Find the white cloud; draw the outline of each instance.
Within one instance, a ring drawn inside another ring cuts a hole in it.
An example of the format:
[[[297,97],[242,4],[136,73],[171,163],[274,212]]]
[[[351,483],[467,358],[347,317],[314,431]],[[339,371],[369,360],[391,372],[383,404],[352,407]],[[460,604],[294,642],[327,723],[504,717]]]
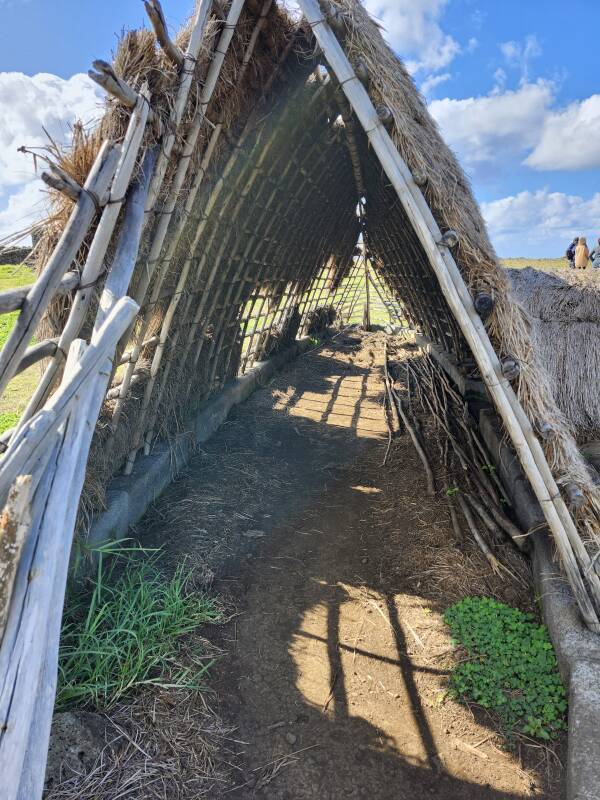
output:
[[[600,95],[596,94],[584,100],[570,104],[565,108],[546,114],[539,139],[534,149],[525,161],[526,165],[539,170],[580,170],[600,166]]]
[[[488,95],[461,99],[446,98],[432,101],[429,106],[430,111],[438,123],[447,142],[456,150],[464,164],[469,168],[476,169],[480,166],[493,164],[500,165],[508,158],[523,157],[536,146],[539,140],[541,126],[554,100],[553,84],[541,80],[535,83],[525,84],[515,90],[503,91],[497,88]]]
[[[429,95],[434,88],[443,83],[447,81],[451,78],[451,74],[447,72],[439,74],[435,75],[432,75],[427,78],[421,83],[420,88],[421,92],[425,95]]]
[[[0,181],[0,193],[6,186],[24,183],[33,174],[32,160],[16,152],[20,145],[42,146],[48,142],[43,129],[59,142],[64,142],[69,136],[68,125],[78,118],[86,120],[98,115],[99,94],[96,87],[85,74],[77,74],[66,80],[54,75],[42,73],[32,76],[14,72],[0,73]]]
[[[367,10],[383,24],[385,34],[390,44],[399,54],[411,72],[431,72],[443,69],[448,66],[461,50],[460,46],[454,38],[443,32],[439,22],[448,0],[365,0]]]
[[[530,34],[525,39],[523,43],[516,41],[510,41],[502,43],[499,46],[502,53],[508,65],[519,70],[521,74],[521,81],[526,83],[529,79],[530,62],[542,54],[542,48],[535,34]]]
[[[36,179],[32,157],[16,152],[19,146],[42,147],[49,143],[44,130],[58,143],[68,142],[71,135],[69,127],[77,118],[87,122],[99,116],[99,103],[101,96],[98,89],[85,74],[77,74],[66,80],[55,75],[42,73],[31,76],[15,72],[0,73],[0,239],[26,227],[39,216],[43,203],[42,184]]]
[[[595,242],[600,232],[599,228],[600,214],[600,192],[588,199],[573,195],[545,190],[526,191],[491,202],[482,204],[481,208],[492,238],[499,252],[505,256],[530,255],[526,251],[528,247],[540,256],[562,256],[568,244],[575,235],[586,235],[589,242]]]
[[[486,172],[499,170],[506,161],[518,159],[520,163],[536,170],[580,170],[600,167],[600,93],[562,108],[556,108],[556,87],[554,83],[541,79],[534,83],[524,82],[515,90],[505,90],[506,73],[500,68],[495,74],[496,85],[490,93],[482,96],[459,99],[448,98],[430,101],[429,110],[437,121],[447,142],[453,147],[466,167],[474,176],[483,177]],[[424,91],[429,88],[425,80]]]

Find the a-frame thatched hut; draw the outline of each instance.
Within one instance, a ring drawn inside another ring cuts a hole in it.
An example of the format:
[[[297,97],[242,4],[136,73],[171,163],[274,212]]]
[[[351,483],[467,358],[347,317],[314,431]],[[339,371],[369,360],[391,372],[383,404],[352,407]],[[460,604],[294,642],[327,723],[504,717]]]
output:
[[[77,131],[73,145],[42,176],[53,189],[51,216],[40,224],[36,254],[39,278],[31,288],[0,297],[0,311],[21,310],[16,326],[0,355],[0,391],[26,365],[48,358],[44,376],[18,425],[7,438],[0,474],[3,523],[0,616],[4,629],[0,652],[0,772],[8,798],[40,797],[53,700],[61,613],[71,541],[90,452],[86,497],[91,507],[100,500],[112,473],[130,470],[139,452],[172,431],[197,402],[302,327],[317,309],[327,305],[354,263],[355,248],[361,235],[381,281],[403,304],[411,323],[442,349],[473,358],[546,517],[561,562],[588,627],[599,631],[600,591],[598,548],[600,497],[536,354],[526,315],[510,298],[507,278],[498,263],[465,176],[442,139],[412,81],[358,0],[299,0],[304,17],[296,24],[271,0],[200,1],[190,25],[171,41],[157,0],[145,2],[154,28],[126,34],[112,65],[99,60],[90,74],[109,94],[106,113],[93,132]],[[511,384],[502,369],[505,357],[521,368]],[[574,520],[561,491],[578,505]],[[35,330],[39,344],[27,348]]]

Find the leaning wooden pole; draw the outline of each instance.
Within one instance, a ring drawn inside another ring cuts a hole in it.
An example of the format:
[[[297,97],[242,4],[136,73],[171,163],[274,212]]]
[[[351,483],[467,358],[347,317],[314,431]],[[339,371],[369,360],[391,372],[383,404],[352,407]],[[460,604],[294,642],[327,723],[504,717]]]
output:
[[[20,361],[35,332],[38,324],[59,286],[65,274],[69,269],[97,213],[106,202],[106,194],[115,172],[119,156],[119,149],[109,142],[105,142],[101,148],[90,171],[88,178],[57,245],[51,257],[40,276],[28,294],[15,325],[0,354],[0,393],[4,391],[8,383],[15,374]]]
[[[31,522],[17,571],[6,625],[0,649],[0,770],[3,800],[37,800],[41,795],[56,682],[56,673],[62,605],[73,533],[88,452],[102,398],[95,390],[93,378],[113,354],[120,336],[138,310],[137,304],[124,297],[114,308],[90,346],[69,362],[61,386],[50,402],[57,412],[52,427],[47,429],[40,443],[45,455],[43,472],[31,504]],[[19,474],[30,474],[36,470],[37,456],[34,450],[20,465]],[[27,425],[22,432],[35,425],[35,417]],[[36,758],[35,763],[28,759],[28,752]]]
[[[328,23],[316,0],[299,0],[299,4],[312,29],[317,40],[354,110],[426,253],[444,296],[471,350],[542,509],[555,541],[560,558],[587,626],[600,633],[600,622],[579,568],[576,556],[591,566],[591,561],[583,544],[577,535],[573,538],[571,524],[566,518],[559,492],[552,492],[552,484],[556,485],[545,459],[545,468],[540,462],[539,453],[529,433],[530,423],[525,424],[526,416],[507,381],[502,374],[499,361],[481,321],[475,322],[476,314],[471,297],[448,247],[442,241],[442,236],[424,197],[385,128],[370,99]],[[594,573],[592,567],[587,576],[596,601],[600,606],[600,595],[591,577]]]
[[[17,430],[41,407],[49,395],[72,343],[81,330],[94,295],[94,289],[103,272],[106,254],[136,164],[148,117],[150,96],[147,87],[143,87],[137,104],[132,114],[120,151],[120,156],[107,202],[94,235],[67,321],[58,341],[56,352],[28,404],[16,429]]]

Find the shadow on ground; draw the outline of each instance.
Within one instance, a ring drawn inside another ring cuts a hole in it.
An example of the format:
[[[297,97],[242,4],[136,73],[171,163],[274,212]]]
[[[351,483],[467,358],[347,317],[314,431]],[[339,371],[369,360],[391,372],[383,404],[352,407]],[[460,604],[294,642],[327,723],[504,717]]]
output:
[[[381,403],[382,340],[380,335],[341,340],[334,348],[309,355],[298,361],[236,411],[139,527],[144,544],[163,544],[173,563],[186,553],[192,566],[217,576],[214,585],[231,600],[239,612],[218,635],[226,654],[215,671],[215,689],[221,714],[236,729],[230,741],[230,779],[226,786],[215,786],[210,796],[283,800],[358,798],[436,798],[443,799],[560,798],[560,777],[537,766],[544,754],[535,750],[507,754],[498,748],[499,740],[487,719],[443,697],[453,647],[440,616],[446,606],[462,595],[484,593],[530,608],[532,601],[526,592],[493,576],[477,550],[467,541],[456,541],[449,523],[443,491],[435,498],[426,498],[421,468],[406,437],[394,441],[386,467],[381,467],[388,439]]]

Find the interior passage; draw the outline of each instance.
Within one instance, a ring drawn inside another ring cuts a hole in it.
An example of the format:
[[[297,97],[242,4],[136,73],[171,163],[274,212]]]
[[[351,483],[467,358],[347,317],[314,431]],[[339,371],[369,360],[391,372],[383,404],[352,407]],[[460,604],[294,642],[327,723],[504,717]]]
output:
[[[214,786],[214,797],[286,799],[397,798],[558,798],[560,793],[517,754],[504,752],[488,720],[444,697],[453,648],[441,616],[447,605],[472,591],[485,591],[515,603],[514,587],[493,575],[479,551],[469,541],[456,542],[443,498],[427,499],[422,469],[407,436],[395,438],[383,468],[389,433],[382,408],[384,336],[352,331],[298,359],[238,409],[196,457],[189,471],[167,490],[140,528],[146,544],[164,544],[173,563],[186,556],[236,608],[231,621],[218,635],[225,654],[214,668],[211,680],[220,713],[233,730],[225,757],[230,768],[227,785]]]

